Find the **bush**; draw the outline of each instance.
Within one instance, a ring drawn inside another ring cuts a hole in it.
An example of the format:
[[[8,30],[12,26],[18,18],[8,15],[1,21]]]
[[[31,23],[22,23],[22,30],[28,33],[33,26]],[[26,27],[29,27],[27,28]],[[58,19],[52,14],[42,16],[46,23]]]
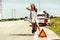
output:
[[[27,16],[24,18],[29,18]]]
[[[19,19],[24,20],[26,18],[21,18]]]
[[[54,16],[50,16],[51,20],[53,17]]]

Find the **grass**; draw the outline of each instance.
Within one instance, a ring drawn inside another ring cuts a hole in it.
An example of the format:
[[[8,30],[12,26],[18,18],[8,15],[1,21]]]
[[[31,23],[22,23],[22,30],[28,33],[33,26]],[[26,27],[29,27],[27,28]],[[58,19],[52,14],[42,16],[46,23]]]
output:
[[[60,37],[60,18],[53,18],[52,17],[50,26],[46,27],[53,31]]]

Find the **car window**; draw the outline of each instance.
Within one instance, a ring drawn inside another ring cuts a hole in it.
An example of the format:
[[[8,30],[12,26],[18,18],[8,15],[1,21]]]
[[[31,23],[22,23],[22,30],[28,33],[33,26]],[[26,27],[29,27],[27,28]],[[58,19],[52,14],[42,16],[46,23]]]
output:
[[[39,14],[36,16],[45,16],[45,14]]]

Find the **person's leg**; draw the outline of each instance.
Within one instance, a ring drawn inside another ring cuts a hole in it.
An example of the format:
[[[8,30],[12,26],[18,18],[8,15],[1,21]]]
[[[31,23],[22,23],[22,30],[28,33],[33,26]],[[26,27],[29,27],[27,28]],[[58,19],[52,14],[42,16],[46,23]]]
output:
[[[32,25],[32,33],[35,33],[37,31],[37,27],[36,23],[32,23],[33,27]]]
[[[48,17],[47,20],[46,24],[48,25]]]
[[[38,28],[38,29],[40,33],[40,27],[38,23],[36,21],[36,24]]]
[[[31,23],[32,25],[32,33],[34,33],[34,28],[33,30],[34,24],[35,23]]]
[[[34,23],[32,23],[32,27],[34,27]]]
[[[46,25],[48,25],[48,18],[46,18],[45,21]]]

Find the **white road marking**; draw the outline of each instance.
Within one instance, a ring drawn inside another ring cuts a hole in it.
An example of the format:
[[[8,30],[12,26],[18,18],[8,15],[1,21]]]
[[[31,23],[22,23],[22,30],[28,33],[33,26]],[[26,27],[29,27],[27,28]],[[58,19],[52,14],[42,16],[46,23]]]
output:
[[[38,40],[38,33],[36,31],[34,34],[34,40]]]

